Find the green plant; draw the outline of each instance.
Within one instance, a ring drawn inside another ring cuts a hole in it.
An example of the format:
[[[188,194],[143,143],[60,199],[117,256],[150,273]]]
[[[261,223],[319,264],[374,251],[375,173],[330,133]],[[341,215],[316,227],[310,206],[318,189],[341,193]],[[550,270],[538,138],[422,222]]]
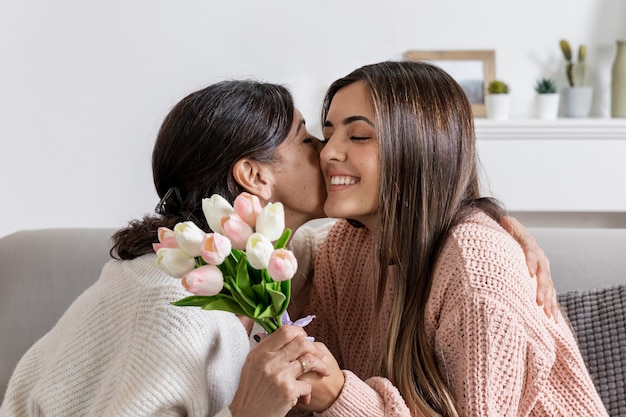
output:
[[[571,47],[568,41],[563,38],[560,42],[560,47],[566,62],[566,74],[569,85],[572,87],[585,86],[587,82],[589,71],[589,65],[585,62],[587,50],[586,45],[582,44],[579,46],[578,53],[578,57],[576,62],[572,61],[573,56]]]
[[[553,94],[557,92],[557,88],[556,84],[554,80],[550,78],[543,78],[539,80],[538,80],[535,86],[535,91],[539,94]]]
[[[507,94],[509,93],[509,89],[508,85],[504,82],[500,80],[494,80],[489,83],[488,88],[488,93],[491,94]]]

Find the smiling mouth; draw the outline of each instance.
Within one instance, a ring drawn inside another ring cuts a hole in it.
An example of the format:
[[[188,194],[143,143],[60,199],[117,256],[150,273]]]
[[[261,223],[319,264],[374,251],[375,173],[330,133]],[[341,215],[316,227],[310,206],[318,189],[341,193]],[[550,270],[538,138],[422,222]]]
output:
[[[357,178],[349,176],[332,176],[330,179],[330,185],[351,185],[357,183]]]

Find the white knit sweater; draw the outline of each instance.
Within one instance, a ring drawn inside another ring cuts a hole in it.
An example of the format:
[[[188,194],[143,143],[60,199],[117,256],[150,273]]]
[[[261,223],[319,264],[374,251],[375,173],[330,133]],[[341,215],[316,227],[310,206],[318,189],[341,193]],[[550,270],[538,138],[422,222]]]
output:
[[[174,307],[171,302],[189,295],[178,280],[170,277],[157,268],[155,255],[146,255],[131,261],[108,261],[99,279],[72,304],[52,330],[30,348],[16,366],[0,409],[0,417],[71,416],[220,416],[230,416],[228,407],[238,387],[241,369],[250,347],[248,335],[236,316],[228,312],[202,310],[194,307]],[[301,291],[306,277],[310,276],[316,250],[328,231],[325,226],[320,232],[302,227],[290,243],[299,260],[298,279],[294,278],[294,291]]]
[[[229,404],[237,388],[240,370],[249,350],[248,336],[237,317],[230,313],[172,306],[170,302],[188,296],[179,281],[166,275],[156,267],[156,255],[146,255],[131,261],[111,261],[106,264],[98,281],[81,295],[65,313],[54,328],[34,345],[19,362],[9,384],[0,413],[1,417],[10,416],[211,416]]]

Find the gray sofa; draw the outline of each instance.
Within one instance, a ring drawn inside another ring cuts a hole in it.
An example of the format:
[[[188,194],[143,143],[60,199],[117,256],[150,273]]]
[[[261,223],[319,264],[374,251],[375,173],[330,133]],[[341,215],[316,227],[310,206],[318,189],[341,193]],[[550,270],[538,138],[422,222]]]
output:
[[[583,355],[602,398],[612,416],[626,415],[626,242],[626,229],[562,229],[536,228],[531,231],[550,258],[552,275],[562,304],[578,337]],[[38,339],[50,329],[75,298],[98,278],[100,270],[109,257],[110,239],[114,229],[44,229],[17,232],[0,239],[0,393],[2,398],[12,371],[22,354]]]

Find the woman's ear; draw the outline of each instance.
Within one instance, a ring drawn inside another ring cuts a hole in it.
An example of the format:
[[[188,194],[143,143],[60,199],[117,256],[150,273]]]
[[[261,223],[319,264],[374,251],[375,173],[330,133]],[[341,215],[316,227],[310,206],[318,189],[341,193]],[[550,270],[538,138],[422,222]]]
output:
[[[271,171],[267,166],[253,159],[247,158],[242,158],[235,163],[233,167],[233,176],[236,182],[248,192],[257,196],[262,200],[269,201],[271,197],[272,193],[273,176]]]

